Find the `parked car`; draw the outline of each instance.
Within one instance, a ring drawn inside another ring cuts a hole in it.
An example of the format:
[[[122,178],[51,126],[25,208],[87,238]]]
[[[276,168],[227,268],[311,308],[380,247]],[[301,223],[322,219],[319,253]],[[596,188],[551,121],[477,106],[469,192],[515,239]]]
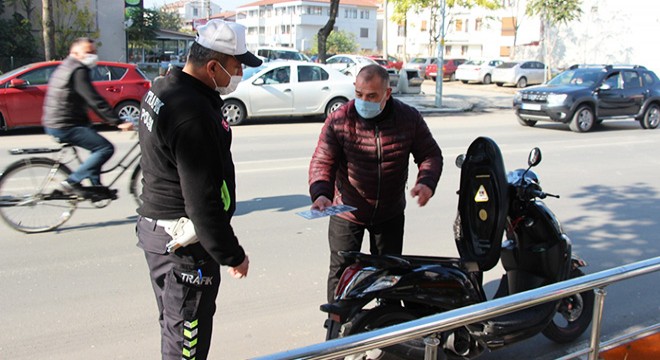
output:
[[[222,97],[225,103],[222,109],[223,114],[231,125],[243,124],[248,119],[268,117],[322,115],[326,116],[340,107],[354,97],[354,90],[353,79],[326,65],[295,61],[278,61],[265,64],[255,70],[244,80],[240,82],[236,91]]]
[[[326,60],[326,64],[332,68],[339,71],[352,78],[355,79],[355,78],[362,67],[372,64],[379,64],[372,59],[368,57],[359,55],[343,54],[338,54],[331,57]]]
[[[387,59],[386,59],[379,55],[370,55],[368,57],[374,60],[380,64],[387,69],[394,69],[399,70],[403,67],[403,62],[392,56],[388,56]]]
[[[543,63],[536,61],[512,61],[502,63],[493,70],[492,76],[492,80],[497,86],[510,85],[514,85],[519,88],[523,88],[529,85],[540,84],[544,82],[544,74],[546,67]]]
[[[0,129],[5,130],[18,127],[41,126],[41,120],[43,112],[43,104],[49,78],[62,61],[48,61],[29,64],[15,69],[0,76]],[[118,116],[126,121],[138,121],[140,112],[140,102],[143,96],[149,89],[151,84],[146,75],[133,64],[99,61],[96,67],[90,70],[92,82],[99,94],[105,98]],[[100,123],[103,121],[90,110],[90,118],[93,123]]]
[[[415,57],[408,62],[403,65],[404,69],[414,69],[419,71],[419,75],[424,79],[428,79],[429,77],[426,70],[428,66],[437,62],[437,57]]]
[[[481,59],[479,60],[470,60],[458,66],[455,74],[456,80],[458,80],[465,84],[471,81],[486,84],[490,84],[492,79],[492,73],[495,68],[496,67],[503,63],[503,61],[498,59]]]
[[[293,48],[266,47],[265,47],[259,47],[256,51],[256,55],[261,58],[265,62],[276,60],[292,60],[312,62],[312,60],[306,55]]]
[[[514,108],[520,124],[533,127],[538,121],[554,121],[568,124],[571,130],[577,132],[586,132],[592,129],[594,125],[608,119],[633,118],[645,129],[656,129],[660,122],[660,81],[655,73],[641,66],[586,66],[574,65],[551,80],[545,85],[518,91],[514,97]]]
[[[455,80],[455,73],[458,66],[464,63],[467,59],[458,58],[453,59],[443,59],[443,80],[447,78],[450,82]],[[427,76],[431,78],[434,81],[436,81],[437,75],[437,64],[438,63],[434,62],[427,66],[426,72]]]

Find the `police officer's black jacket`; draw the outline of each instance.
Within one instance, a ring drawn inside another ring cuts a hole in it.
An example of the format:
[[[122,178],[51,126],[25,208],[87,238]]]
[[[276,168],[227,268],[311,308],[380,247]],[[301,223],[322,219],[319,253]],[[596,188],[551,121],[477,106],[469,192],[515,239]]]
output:
[[[144,178],[143,183],[142,204],[138,209],[138,214],[152,219],[169,220],[185,216],[192,220],[201,245],[219,264],[238,267],[243,261],[245,254],[236,237],[229,222],[235,209],[235,172],[230,149],[232,135],[228,123],[221,116],[222,101],[217,92],[179,68],[174,68],[147,93],[142,101],[139,125],[139,136],[142,153],[141,164]],[[165,253],[166,244],[148,244],[140,243],[141,247],[150,252]]]
[[[50,128],[67,128],[75,126],[85,126],[90,124],[87,112],[88,108],[93,110],[105,122],[113,125],[122,122],[114,113],[107,101],[98,93],[92,84],[90,76],[90,69],[72,56],[68,56],[55,70],[49,80],[46,96],[44,102],[42,124]]]

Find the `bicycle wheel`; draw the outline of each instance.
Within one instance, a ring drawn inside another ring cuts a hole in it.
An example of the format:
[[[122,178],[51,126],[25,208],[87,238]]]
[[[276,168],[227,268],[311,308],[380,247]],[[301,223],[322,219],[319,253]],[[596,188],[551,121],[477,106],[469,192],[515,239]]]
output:
[[[14,229],[27,233],[32,233],[48,231],[57,228],[69,219],[77,207],[77,200],[75,196],[62,194],[58,189],[60,183],[66,179],[71,172],[69,168],[62,164],[57,164],[54,160],[46,158],[27,158],[12,163],[0,177],[0,215],[5,222]]]
[[[138,163],[135,168],[131,176],[129,191],[133,196],[138,206],[141,206],[142,204],[140,197],[142,193],[143,186],[142,183],[143,175],[140,164]]]

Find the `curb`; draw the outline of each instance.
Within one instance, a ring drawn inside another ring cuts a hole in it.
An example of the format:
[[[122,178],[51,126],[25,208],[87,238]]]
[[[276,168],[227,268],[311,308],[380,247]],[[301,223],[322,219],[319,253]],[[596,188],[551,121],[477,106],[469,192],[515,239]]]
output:
[[[454,99],[444,98],[443,96],[443,107],[435,107],[435,96],[419,95],[408,95],[392,94],[395,98],[417,109],[422,114],[453,113],[468,112],[474,110],[474,104],[462,101],[458,101]]]

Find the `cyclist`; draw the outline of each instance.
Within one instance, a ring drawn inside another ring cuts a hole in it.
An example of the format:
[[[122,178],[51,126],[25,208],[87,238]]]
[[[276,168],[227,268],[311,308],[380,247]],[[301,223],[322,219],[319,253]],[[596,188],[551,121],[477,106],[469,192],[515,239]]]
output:
[[[113,197],[114,195],[106,188],[101,185],[100,176],[102,165],[114,154],[114,146],[91,127],[91,123],[86,113],[89,107],[107,123],[116,125],[122,130],[131,130],[134,125],[130,122],[123,122],[113,111],[108,103],[99,94],[91,83],[90,69],[96,66],[98,58],[94,41],[88,38],[77,38],[71,45],[69,55],[55,70],[49,80],[44,105],[44,110],[42,122],[46,133],[54,137],[59,142],[65,142],[91,151],[90,155],[66,180],[61,183],[61,190],[67,193],[73,193],[86,197],[91,193],[100,197]],[[81,186],[80,182],[87,178],[94,187],[89,188]]]

